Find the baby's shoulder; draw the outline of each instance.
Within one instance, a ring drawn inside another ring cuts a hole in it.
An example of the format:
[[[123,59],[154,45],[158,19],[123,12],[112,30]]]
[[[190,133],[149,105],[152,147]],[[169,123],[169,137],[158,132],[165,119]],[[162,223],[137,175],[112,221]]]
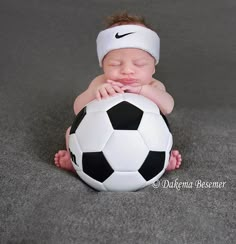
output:
[[[105,82],[105,77],[103,73],[102,75],[98,75],[98,76],[94,78],[90,84],[91,85],[97,85],[101,84]]]
[[[150,84],[151,86],[156,87],[161,90],[166,91],[166,89],[163,83],[160,81],[153,78],[153,79]]]

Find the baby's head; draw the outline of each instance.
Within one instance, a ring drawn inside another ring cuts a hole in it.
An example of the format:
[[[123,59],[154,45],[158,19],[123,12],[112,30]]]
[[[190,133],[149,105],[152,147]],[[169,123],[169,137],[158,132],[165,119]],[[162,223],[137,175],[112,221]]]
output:
[[[108,17],[107,22],[107,28],[99,33],[97,40],[97,52],[100,66],[102,67],[102,63],[104,58],[110,51],[118,49],[130,48],[139,49],[145,51],[155,59],[155,64],[159,63],[159,58],[160,40],[156,32],[153,31],[148,25],[143,17],[134,15],[130,15],[125,12],[121,12],[123,13],[113,15]]]
[[[100,32],[97,38],[97,52],[100,66],[103,67],[105,74],[107,70],[108,71],[114,72],[118,70],[118,66],[121,73],[121,64],[123,67],[124,77],[128,76],[128,72],[138,71],[142,70],[151,75],[155,72],[155,66],[159,61],[159,56],[160,40],[157,34],[148,27],[143,17],[134,16],[126,13],[122,13],[110,17],[108,25],[106,29]]]

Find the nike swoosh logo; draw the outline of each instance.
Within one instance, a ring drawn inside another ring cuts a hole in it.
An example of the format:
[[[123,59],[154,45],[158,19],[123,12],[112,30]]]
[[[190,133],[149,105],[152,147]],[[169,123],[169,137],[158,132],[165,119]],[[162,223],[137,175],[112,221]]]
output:
[[[119,39],[123,37],[134,33],[135,32],[131,32],[129,33],[128,33],[120,35],[117,33],[116,32],[115,38],[118,39]]]

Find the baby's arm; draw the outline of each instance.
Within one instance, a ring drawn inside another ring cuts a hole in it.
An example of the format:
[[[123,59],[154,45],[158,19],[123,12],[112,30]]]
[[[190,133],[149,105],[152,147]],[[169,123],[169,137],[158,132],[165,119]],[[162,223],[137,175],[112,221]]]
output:
[[[143,95],[151,100],[156,103],[159,108],[164,115],[171,113],[173,109],[174,105],[174,101],[172,97],[169,93],[167,93],[164,84],[159,81],[154,79],[147,85],[141,85],[140,83],[136,83],[129,85],[124,85],[119,82],[111,81],[107,81],[113,85],[119,85],[124,91]]]
[[[150,84],[152,85],[152,84],[156,87],[161,90],[166,91],[166,89],[163,83],[158,80],[157,80],[153,78],[153,79]]]
[[[90,84],[88,88],[75,99],[74,104],[74,113],[77,115],[88,103],[96,98],[96,91],[97,87],[104,83],[104,79],[103,75],[99,75],[101,76],[96,77]]]
[[[167,92],[166,91],[165,87],[161,82],[154,79],[149,85],[146,85],[142,86],[142,88],[140,92],[140,94],[148,98],[157,104],[157,105],[161,111],[164,115],[171,113],[171,112],[173,109],[174,105],[174,101],[171,95]]]
[[[110,84],[106,82],[106,79],[104,75],[99,75],[91,82],[87,90],[85,91],[76,98],[74,104],[74,113],[77,114],[86,106],[86,104],[95,99],[101,100],[100,99],[115,95],[117,93],[124,93],[124,92],[121,88],[117,86],[113,86]]]

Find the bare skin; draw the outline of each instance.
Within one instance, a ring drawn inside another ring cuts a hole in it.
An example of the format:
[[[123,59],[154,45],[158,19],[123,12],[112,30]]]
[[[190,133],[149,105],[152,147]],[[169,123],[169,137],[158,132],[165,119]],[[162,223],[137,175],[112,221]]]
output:
[[[58,153],[55,154],[54,161],[56,166],[65,170],[67,170],[76,173],[76,172],[71,162],[70,155],[68,151],[66,150],[59,150]],[[182,160],[181,155],[178,150],[172,150],[171,153],[168,166],[167,165],[166,171],[171,171],[179,168]]]
[[[164,115],[169,114],[172,110],[174,106],[174,101],[170,94],[166,90],[164,85],[159,81],[154,79],[152,76],[155,72],[154,58],[144,51],[137,49],[126,49],[120,49],[109,52],[103,60],[103,68],[104,74],[97,77],[93,80],[86,91],[85,91],[76,98],[74,104],[74,112],[76,116],[86,105],[86,104],[95,99],[104,99],[110,96],[114,96],[118,93],[130,92],[131,93],[141,94],[156,103],[159,108]],[[71,162],[68,147],[68,141],[70,128],[68,128],[66,134],[66,144],[67,150],[59,150],[55,155],[54,162],[57,167],[70,171],[75,172],[75,171]],[[180,168],[182,157],[178,150],[172,150],[170,156],[169,163],[166,170],[168,171]]]
[[[58,167],[66,170],[69,171],[76,173],[76,172],[72,164],[70,159],[70,155],[68,151],[66,150],[60,150],[55,154],[54,159],[55,165]]]

